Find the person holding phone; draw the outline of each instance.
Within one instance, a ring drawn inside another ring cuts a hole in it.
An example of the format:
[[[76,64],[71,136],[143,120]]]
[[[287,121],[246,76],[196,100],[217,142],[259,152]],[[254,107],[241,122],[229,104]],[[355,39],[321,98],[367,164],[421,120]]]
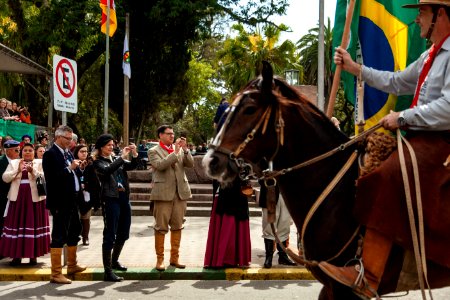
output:
[[[109,134],[103,134],[98,137],[95,145],[94,160],[93,164],[101,184],[101,197],[104,222],[102,253],[104,269],[104,281],[110,281],[115,282],[122,281],[123,277],[117,276],[112,270],[126,271],[128,269],[118,261],[125,242],[129,238],[131,223],[131,207],[129,197],[130,191],[128,177],[126,171],[136,169],[138,162],[138,154],[136,145],[132,144],[126,147],[124,147],[120,156],[115,156],[113,152],[115,144],[113,136]]]
[[[153,169],[153,188],[151,193],[150,200],[154,202],[153,215],[155,219],[154,229],[155,237],[155,249],[157,257],[156,268],[159,271],[165,271],[164,258],[164,242],[165,236],[170,229],[170,238],[171,247],[170,256],[170,265],[179,268],[185,268],[185,265],[179,263],[179,251],[183,226],[183,221],[185,214],[187,205],[186,200],[191,197],[191,190],[185,172],[185,167],[192,168],[194,165],[194,160],[187,146],[187,139],[183,136],[175,140],[173,127],[168,125],[162,125],[157,130],[157,134],[159,138],[159,144],[148,151],[149,161]]]
[[[51,271],[50,282],[60,284],[70,284],[71,280],[65,277],[62,273],[62,263],[61,258],[64,245],[67,245],[67,274],[71,275],[82,272],[87,268],[78,264],[77,259],[77,245],[80,240],[81,226],[78,210],[77,195],[81,192],[79,180],[75,172],[81,162],[77,159],[75,159],[69,149],[72,138],[73,131],[69,126],[61,125],[55,130],[55,140],[53,145],[49,150],[44,153],[42,163],[44,171],[47,191],[46,206],[50,211],[52,216],[51,249]]]
[[[31,143],[26,143],[21,150],[22,159],[13,159],[2,176],[3,181],[12,183],[8,195],[8,202],[6,210],[5,224],[0,245],[0,255],[13,258],[9,265],[16,266],[21,264],[22,258],[30,258],[29,264],[34,265],[38,264],[36,258],[44,255],[50,252],[50,234],[49,217],[45,207],[45,201],[46,196],[39,196],[36,184],[36,176],[43,176],[42,161],[39,159],[34,159],[34,147]]]

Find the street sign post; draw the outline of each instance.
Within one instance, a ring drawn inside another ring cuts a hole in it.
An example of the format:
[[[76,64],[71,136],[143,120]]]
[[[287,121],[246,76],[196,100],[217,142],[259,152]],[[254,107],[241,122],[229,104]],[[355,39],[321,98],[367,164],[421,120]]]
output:
[[[64,112],[77,113],[78,106],[77,105],[77,65],[75,61],[58,55],[53,55],[53,73],[54,109],[60,111]]]

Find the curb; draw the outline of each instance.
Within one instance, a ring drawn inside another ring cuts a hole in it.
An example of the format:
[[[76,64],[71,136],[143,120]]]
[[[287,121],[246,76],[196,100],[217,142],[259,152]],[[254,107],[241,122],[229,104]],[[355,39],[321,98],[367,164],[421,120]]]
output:
[[[258,268],[254,268],[242,269],[238,268],[220,269],[191,268],[181,269],[177,269],[173,267],[168,267],[163,273],[153,268],[129,268],[127,272],[115,271],[116,274],[125,278],[125,280],[228,280],[232,281],[245,280],[316,280],[310,272],[303,268],[274,268],[270,269]],[[9,268],[0,270],[0,281],[48,281],[52,270],[49,268],[29,268],[23,269]],[[66,270],[63,269],[63,274],[72,280],[81,281],[103,281],[104,272],[103,268],[87,268],[84,272],[69,276],[66,275]]]

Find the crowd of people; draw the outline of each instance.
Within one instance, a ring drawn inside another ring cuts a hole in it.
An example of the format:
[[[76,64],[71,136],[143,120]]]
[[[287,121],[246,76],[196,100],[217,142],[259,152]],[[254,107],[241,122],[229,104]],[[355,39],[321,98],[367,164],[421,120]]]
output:
[[[8,100],[5,98],[1,98],[0,101],[0,118],[4,120],[9,120],[31,124],[31,117],[27,107],[23,107],[19,106],[16,102],[12,102]]]
[[[94,145],[87,145],[84,139],[77,136],[69,126],[60,126],[55,130],[53,143],[49,143],[49,134],[43,131],[35,138],[25,133],[18,142],[9,136],[1,138],[3,155],[0,159],[0,187],[1,211],[5,217],[0,219],[0,258],[11,258],[9,265],[14,266],[24,265],[22,259],[29,259],[28,266],[38,265],[38,258],[50,253],[51,267],[50,282],[64,284],[72,283],[62,272],[62,249],[67,245],[67,275],[85,271],[86,267],[78,264],[77,248],[80,241],[85,248],[89,246],[90,219],[93,209],[102,208],[104,223],[102,250],[104,270],[104,281],[123,281],[113,270],[127,271],[127,267],[118,262],[125,243],[129,238],[131,222],[130,189],[126,171],[136,169],[139,148],[133,143],[119,150],[113,136],[109,134],[100,135]],[[189,148],[186,137],[175,138],[173,127],[164,124],[157,129],[159,140],[148,152],[148,157],[153,173],[151,200],[154,205],[153,209],[156,263],[155,268],[160,271],[165,271],[164,254],[165,234],[170,233],[170,265],[176,268],[186,268],[181,262],[179,253],[188,199],[192,197],[185,169],[194,167],[193,155]],[[251,260],[251,251],[248,206],[248,195],[241,194],[241,181],[231,188],[220,188],[214,200],[208,243],[205,256],[205,267],[248,267]],[[45,194],[40,193],[38,177],[45,178]],[[226,234],[231,227],[237,229],[236,234]],[[228,251],[239,245],[236,252]]]

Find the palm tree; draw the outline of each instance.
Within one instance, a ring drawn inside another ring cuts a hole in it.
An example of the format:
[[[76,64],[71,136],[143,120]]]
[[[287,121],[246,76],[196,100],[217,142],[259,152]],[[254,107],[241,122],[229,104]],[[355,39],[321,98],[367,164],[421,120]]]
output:
[[[318,71],[318,47],[319,27],[309,29],[308,33],[299,40],[296,45],[299,52],[300,59],[300,63],[303,67],[305,84],[310,85],[317,85]],[[332,56],[332,46],[333,30],[330,24],[330,19],[328,18],[327,26],[324,27],[324,80],[325,107],[327,106],[333,81],[333,75],[331,70]],[[354,124],[353,117],[354,107],[344,98],[342,89],[340,89],[336,98],[335,115],[341,122],[341,129],[349,135],[354,132]]]
[[[305,34],[296,44],[299,51],[300,59],[300,63],[303,67],[305,76],[304,78],[305,84],[312,85],[317,85],[318,71],[318,47],[319,27],[309,29],[308,34]],[[328,99],[330,92],[333,78],[331,70],[332,40],[333,32],[330,24],[330,20],[328,17],[328,26],[324,26],[324,68],[325,66],[324,75],[325,98]]]
[[[285,69],[291,68],[300,69],[300,65],[296,63],[299,60],[295,53],[295,46],[293,42],[287,40],[278,45],[281,32],[289,29],[283,24],[277,27],[272,25],[266,25],[263,29],[263,34],[258,30],[252,33],[247,32],[242,24],[236,24],[231,28],[239,33],[235,38],[228,38],[224,43],[223,49],[218,53],[218,57],[221,74],[227,88],[231,93],[235,93],[241,89],[247,82],[258,75],[263,60],[269,61],[272,65],[276,74],[282,74]]]

